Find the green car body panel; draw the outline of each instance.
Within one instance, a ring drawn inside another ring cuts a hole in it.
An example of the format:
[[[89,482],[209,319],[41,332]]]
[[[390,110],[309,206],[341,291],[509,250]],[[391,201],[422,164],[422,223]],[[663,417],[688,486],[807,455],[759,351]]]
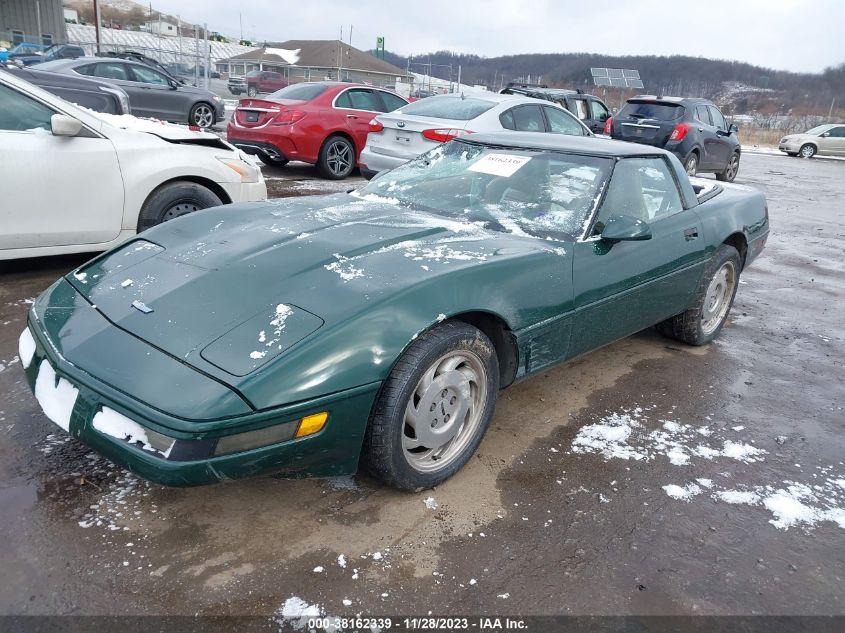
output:
[[[763,195],[738,185],[718,186],[715,195],[699,202],[678,160],[660,151],[616,142],[565,140],[584,153],[665,156],[675,173],[685,210],[652,226],[652,240],[609,243],[597,237],[559,242],[474,227],[471,231],[425,211],[346,194],[280,200],[210,209],[168,222],[95,259],[55,283],[34,303],[28,322],[37,349],[25,372],[33,389],[43,361],[79,390],[70,423],[70,433],[107,457],[146,478],[169,485],[193,485],[267,472],[291,476],[350,474],[356,470],[368,419],[381,385],[406,347],[421,333],[447,317],[492,323],[502,335],[495,342],[503,369],[502,386],[633,333],[680,312],[688,306],[711,255],[725,241],[741,247],[746,265],[761,251],[769,230]],[[293,430],[301,416],[328,411],[328,422],[318,434],[223,455],[213,454],[219,438],[287,425]],[[167,457],[95,430],[91,419],[104,406],[177,443],[179,450]],[[526,135],[525,147],[533,147],[534,135]],[[694,227],[697,239],[683,238]]]

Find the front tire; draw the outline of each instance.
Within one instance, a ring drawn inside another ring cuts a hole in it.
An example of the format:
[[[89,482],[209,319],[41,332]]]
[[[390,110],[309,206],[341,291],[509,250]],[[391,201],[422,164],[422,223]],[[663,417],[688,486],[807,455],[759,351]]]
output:
[[[176,181],[160,186],[146,200],[140,212],[137,227],[139,233],[151,227],[172,219],[198,210],[221,205],[221,199],[209,189],[193,182],[183,181]]]
[[[256,88],[254,87],[249,87],[247,91],[247,93],[249,97],[253,97],[257,96],[258,92]]]
[[[333,180],[340,180],[349,176],[356,165],[356,149],[350,140],[342,136],[335,135],[328,138],[324,143],[320,151],[317,165],[320,172],[325,178]]]
[[[699,161],[698,154],[694,151],[687,156],[684,162],[684,168],[688,176],[695,176],[697,172],[698,168]]]
[[[480,330],[460,322],[446,322],[423,334],[411,344],[398,360],[381,390],[373,409],[365,436],[362,457],[363,467],[391,487],[412,491],[434,487],[449,478],[465,465],[478,448],[492,418],[499,386],[499,368],[493,344]]]
[[[803,145],[799,150],[799,155],[803,158],[811,158],[818,152],[815,146],[809,143]]]
[[[722,244],[713,255],[697,288],[692,305],[684,312],[658,324],[656,328],[664,335],[694,346],[701,346],[709,343],[716,338],[727,320],[738,287],[739,277],[742,265],[739,253],[733,246]]]
[[[738,172],[740,157],[739,153],[734,152],[725,169],[723,172],[716,173],[716,179],[725,182],[733,182]]]
[[[194,125],[202,129],[206,129],[212,127],[216,120],[214,108],[209,104],[201,101],[193,106],[189,114],[189,121],[191,125]]]

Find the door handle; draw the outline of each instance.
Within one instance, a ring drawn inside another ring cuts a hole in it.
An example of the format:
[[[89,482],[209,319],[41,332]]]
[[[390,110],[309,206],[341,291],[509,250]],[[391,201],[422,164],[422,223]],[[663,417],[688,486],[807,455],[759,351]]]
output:
[[[696,227],[692,227],[684,229],[683,233],[686,241],[690,241],[698,238],[698,231]]]
[[[357,116],[358,115],[348,114],[345,116],[349,119],[356,119],[359,117]]]
[[[699,132],[703,132],[704,131],[702,127],[699,127],[698,130]]]

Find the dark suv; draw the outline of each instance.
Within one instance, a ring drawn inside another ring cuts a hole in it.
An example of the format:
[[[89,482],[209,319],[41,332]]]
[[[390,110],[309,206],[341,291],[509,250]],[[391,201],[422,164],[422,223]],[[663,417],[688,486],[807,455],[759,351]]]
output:
[[[741,152],[741,147],[736,135],[737,127],[728,123],[718,108],[709,100],[697,98],[638,96],[628,100],[625,106],[605,123],[604,133],[616,139],[656,146],[672,152],[681,160],[688,175],[694,175],[698,172],[714,172],[719,181],[733,181],[738,171]]]
[[[587,126],[593,133],[602,133],[606,121],[610,115],[608,106],[599,98],[578,90],[559,89],[542,86],[510,85],[499,92],[503,94],[517,94],[549,101],[557,103],[571,112]]]

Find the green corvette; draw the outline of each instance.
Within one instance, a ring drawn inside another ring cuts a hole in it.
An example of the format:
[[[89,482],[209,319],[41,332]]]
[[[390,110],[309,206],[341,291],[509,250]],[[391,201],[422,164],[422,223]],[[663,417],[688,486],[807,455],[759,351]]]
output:
[[[95,450],[145,478],[170,485],[193,485],[268,472],[293,476],[350,474],[362,465],[391,486],[413,490],[434,486],[461,469],[477,448],[489,424],[499,390],[524,377],[653,325],[666,335],[695,346],[711,342],[726,322],[742,270],[761,252],[769,232],[765,197],[744,186],[689,180],[678,160],[664,150],[607,140],[543,134],[469,135],[437,148],[350,193],[208,209],[155,227],[57,281],[34,303],[20,341],[20,357],[38,402],[51,420]]]

